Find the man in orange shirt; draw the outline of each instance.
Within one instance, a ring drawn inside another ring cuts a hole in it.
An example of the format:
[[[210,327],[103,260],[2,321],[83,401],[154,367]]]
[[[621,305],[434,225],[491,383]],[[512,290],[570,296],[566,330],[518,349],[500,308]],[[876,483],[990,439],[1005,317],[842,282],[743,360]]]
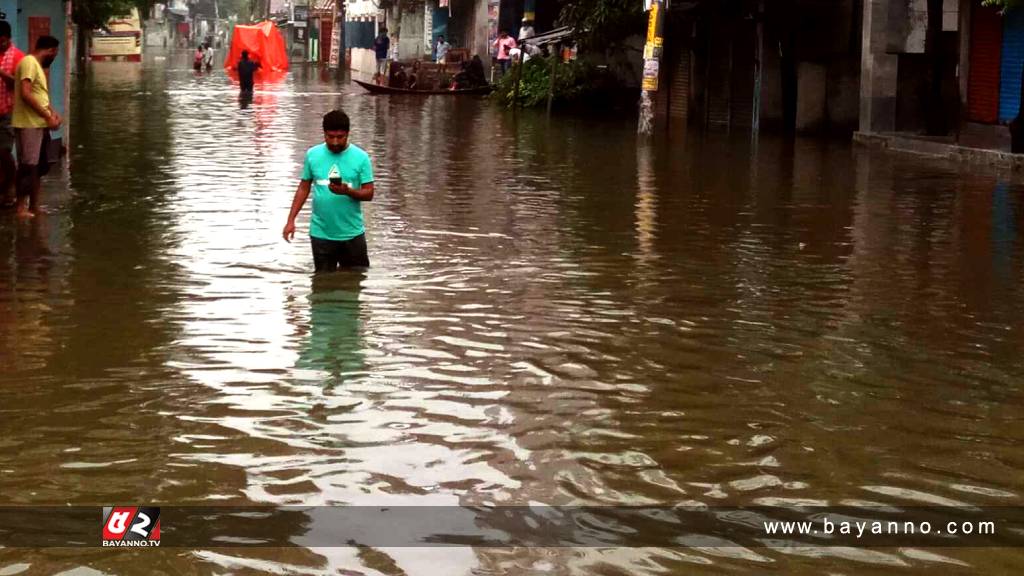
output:
[[[12,32],[10,24],[6,21],[0,21],[0,203],[4,207],[12,207],[16,204],[13,192],[16,168],[12,150],[15,140],[14,130],[11,124],[11,115],[13,111],[15,82],[14,74],[18,64],[24,56],[23,52],[14,45],[11,38]]]

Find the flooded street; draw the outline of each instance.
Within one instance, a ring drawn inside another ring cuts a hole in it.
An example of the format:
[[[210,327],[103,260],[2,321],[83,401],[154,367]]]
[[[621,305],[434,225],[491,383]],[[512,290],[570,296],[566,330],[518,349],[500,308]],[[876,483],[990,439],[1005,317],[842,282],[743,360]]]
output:
[[[296,67],[282,84],[263,86],[244,108],[223,72],[196,77],[183,53],[137,65],[104,62],[74,86],[70,159],[44,180],[44,214],[28,223],[0,214],[0,492],[6,505],[292,505],[702,505],[843,504],[1013,506],[1024,505],[1024,355],[1024,183],[997,172],[859,149],[841,141],[763,139],[753,161],[747,135],[691,135],[638,147],[634,119],[549,118],[532,112],[516,116],[475,98],[369,96],[353,83],[325,81],[316,69]],[[229,548],[108,551],[97,548],[0,550],[0,574],[629,574],[1017,573],[1024,559],[1020,548],[763,549],[694,538],[678,548]],[[321,114],[336,106],[352,116],[352,139],[373,157],[377,195],[365,208],[370,271],[313,277],[306,206],[293,244],[280,239],[306,148],[322,141]]]

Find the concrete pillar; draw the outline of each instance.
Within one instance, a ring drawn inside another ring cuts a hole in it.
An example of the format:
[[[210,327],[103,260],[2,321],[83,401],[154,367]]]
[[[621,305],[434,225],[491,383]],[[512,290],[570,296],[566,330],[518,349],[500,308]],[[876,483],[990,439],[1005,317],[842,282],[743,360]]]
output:
[[[861,90],[859,123],[861,132],[866,133],[891,132],[895,130],[898,60],[896,54],[886,54],[889,4],[890,0],[864,0],[863,34],[861,72]],[[906,0],[891,0],[897,2]]]
[[[497,4],[497,0],[476,0],[474,3],[475,11],[474,15],[475,19],[473,38],[470,55],[479,55],[483,62],[485,68],[485,72],[490,78],[491,70],[491,41],[489,41],[491,29],[490,25],[489,8],[490,4]]]
[[[423,44],[424,54],[429,58],[432,52],[433,12],[437,5],[437,0],[427,0],[424,4],[424,23]]]
[[[970,32],[971,28],[971,0],[959,0],[959,61],[957,70],[960,102],[960,106],[965,115],[968,103],[967,99],[968,91],[968,77],[970,65],[969,62],[971,36]]]

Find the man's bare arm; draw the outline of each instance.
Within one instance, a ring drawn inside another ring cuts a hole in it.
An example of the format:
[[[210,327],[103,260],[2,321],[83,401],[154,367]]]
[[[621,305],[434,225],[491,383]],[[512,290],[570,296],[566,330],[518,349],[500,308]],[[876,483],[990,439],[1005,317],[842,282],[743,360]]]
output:
[[[285,240],[289,242],[294,238],[295,228],[295,220],[306,201],[310,193],[312,180],[301,180],[296,190],[290,210],[287,222],[283,231],[283,236]]]

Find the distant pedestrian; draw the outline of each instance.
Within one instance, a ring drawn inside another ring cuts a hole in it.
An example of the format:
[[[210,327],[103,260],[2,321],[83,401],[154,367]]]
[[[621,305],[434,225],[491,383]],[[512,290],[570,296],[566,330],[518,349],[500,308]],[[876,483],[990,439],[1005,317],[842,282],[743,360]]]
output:
[[[14,75],[18,64],[24,56],[23,52],[13,45],[11,38],[12,33],[10,23],[0,20],[0,173],[0,203],[7,208],[15,207],[16,199],[14,192],[16,166],[12,151],[15,141],[14,130],[11,123],[14,104],[15,79]]]
[[[381,28],[380,33],[374,41],[373,46],[375,53],[377,67],[376,72],[378,80],[384,77],[387,72],[387,65],[390,49],[390,40],[387,34],[387,28]]]
[[[198,45],[193,55],[193,67],[194,71],[198,72],[202,72],[202,65],[205,53],[202,45]]]
[[[309,233],[316,272],[330,272],[342,268],[369,266],[361,202],[371,201],[374,196],[374,178],[370,157],[363,149],[349,142],[350,120],[342,110],[333,110],[323,117],[324,143],[309,149],[306,154],[301,177],[283,232],[284,239],[289,242],[293,239],[296,229],[295,221],[312,190],[313,202]]]
[[[254,89],[254,76],[256,71],[261,67],[260,63],[249,59],[249,53],[246,49],[241,52],[241,58],[236,67],[239,78],[241,94],[251,94]]]
[[[211,43],[207,43],[204,50],[203,59],[204,66],[207,72],[211,72],[212,71],[215,54],[215,51]]]
[[[492,45],[497,49],[497,59],[503,76],[507,71],[511,62],[509,51],[517,46],[516,41],[509,35],[507,31],[502,30],[497,38]]]
[[[16,131],[16,138],[18,161],[17,180],[18,216],[30,217],[38,213],[38,201],[42,172],[48,170],[47,145],[50,131],[61,127],[62,118],[51,106],[45,69],[49,68],[58,55],[59,40],[51,36],[40,36],[32,53],[22,58],[15,71],[15,94],[12,118],[12,125]]]
[[[435,47],[435,63],[445,63],[446,56],[451,47],[451,45],[446,41],[444,35],[439,35]]]

